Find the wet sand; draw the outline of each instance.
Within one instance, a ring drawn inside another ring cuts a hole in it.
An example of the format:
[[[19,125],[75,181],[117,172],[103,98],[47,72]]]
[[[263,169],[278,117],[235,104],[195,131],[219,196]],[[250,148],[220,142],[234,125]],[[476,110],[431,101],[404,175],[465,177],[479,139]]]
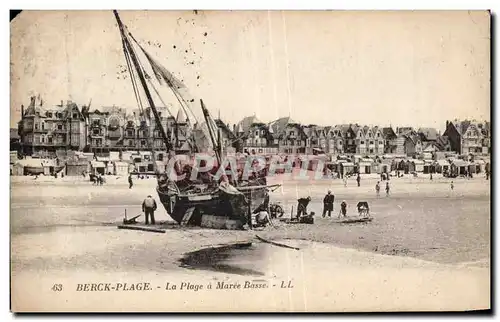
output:
[[[471,180],[455,179],[455,190],[451,192],[447,178],[391,179],[392,194],[388,197],[375,198],[374,186],[377,179],[363,178],[359,188],[352,178],[346,188],[340,180],[313,182],[273,178],[272,182],[283,182],[284,186],[273,193],[272,200],[281,202],[288,217],[298,197],[310,194],[313,199],[309,209],[317,213],[315,225],[287,225],[277,222],[276,226],[256,231],[224,231],[193,228],[173,228],[162,234],[117,229],[126,209],[129,217],[140,213],[141,200],[148,194],[155,196],[155,180],[136,180],[133,189],[128,189],[126,177],[109,177],[106,185],[97,187],[82,179],[65,179],[13,177],[11,188],[11,233],[13,297],[27,291],[19,286],[37,282],[44,290],[56,280],[66,281],[69,286],[76,281],[101,279],[136,280],[139,274],[143,279],[150,277],[155,281],[168,279],[177,280],[187,277],[191,280],[239,280],[257,278],[284,280],[293,279],[296,286],[290,297],[272,305],[266,302],[266,310],[353,310],[360,307],[360,303],[342,292],[348,289],[363,302],[363,310],[454,309],[489,308],[490,206],[489,181],[479,177]],[[355,204],[361,200],[369,201],[374,220],[368,224],[341,225],[321,216],[321,204],[324,194],[329,188],[336,196],[334,216],[338,214],[339,203],[344,199],[350,204],[350,215],[354,215]],[[255,234],[269,239],[302,244],[300,252],[256,242]],[[207,248],[219,245],[252,240],[250,247],[207,255]],[[105,304],[95,300],[83,300],[75,293],[75,302],[95,310],[105,310]],[[30,309],[52,305],[44,300],[27,304],[23,293],[24,309]],[[163,304],[152,299],[151,305],[158,305],[158,310],[171,310],[176,301]],[[184,311],[200,305],[191,295],[186,305],[177,308]],[[172,221],[161,206],[155,217],[161,221]],[[315,300],[313,286],[320,292],[326,292],[322,300]],[[460,299],[456,291],[457,282],[464,283]],[[261,302],[255,301],[247,304],[249,309]],[[384,286],[389,284],[395,289],[392,293]],[[37,295],[37,287],[31,286],[32,293]],[[300,286],[307,289],[297,296]],[[333,293],[336,300],[327,301]],[[368,303],[363,299],[373,294]],[[132,300],[124,296],[124,304]],[[107,308],[117,307],[108,302]],[[236,293],[234,299],[245,294]]]

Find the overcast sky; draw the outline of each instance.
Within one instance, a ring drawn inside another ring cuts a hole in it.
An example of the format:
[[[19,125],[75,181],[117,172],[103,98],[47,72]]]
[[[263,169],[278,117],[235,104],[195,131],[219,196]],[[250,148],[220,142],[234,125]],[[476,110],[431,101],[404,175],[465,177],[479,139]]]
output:
[[[225,121],[232,124],[253,113],[264,122],[288,115],[305,124],[331,125],[345,123],[356,123],[382,126],[391,125],[431,126],[443,131],[446,119],[462,118],[490,119],[490,26],[488,12],[346,12],[320,11],[300,12],[235,11],[229,12],[203,11],[121,11],[120,16],[131,32],[157,60],[181,79],[196,97],[202,98],[214,115],[220,114]],[[15,126],[20,117],[20,104],[29,105],[29,95],[41,95],[46,106],[70,99],[82,105],[92,100],[92,107],[116,105],[133,109],[136,105],[131,85],[122,67],[125,63],[119,33],[113,13],[109,11],[25,11],[11,22],[11,126]]]

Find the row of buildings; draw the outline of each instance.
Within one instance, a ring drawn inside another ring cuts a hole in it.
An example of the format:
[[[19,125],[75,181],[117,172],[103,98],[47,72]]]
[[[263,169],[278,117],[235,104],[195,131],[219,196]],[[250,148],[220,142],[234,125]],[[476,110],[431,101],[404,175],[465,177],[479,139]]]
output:
[[[222,144],[235,152],[247,152],[251,154],[329,154],[333,155],[352,154],[371,156],[376,155],[391,154],[411,156],[442,151],[451,151],[462,155],[469,154],[479,155],[491,153],[491,131],[489,122],[465,121],[447,121],[445,130],[442,134],[433,128],[390,127],[364,126],[357,124],[345,124],[329,126],[304,125],[288,116],[269,123],[263,122],[253,115],[232,126],[217,118],[216,123],[220,131]],[[160,151],[167,149],[165,142],[162,138],[161,129],[156,126],[156,122],[149,122],[153,117],[149,108],[128,113],[126,109],[114,106],[95,108],[88,106],[78,107],[76,103],[69,101],[50,107],[43,106],[43,101],[38,97],[32,97],[29,106],[25,109],[21,107],[22,118],[19,122],[17,131],[11,131],[11,147],[25,155],[40,156],[55,156],[63,151],[83,151],[106,156],[111,152],[128,150],[143,151],[154,149]],[[203,136],[202,131],[198,128],[190,126],[189,120],[180,109],[175,118],[167,108],[159,108],[159,116],[163,127],[166,131],[169,147],[179,151],[189,151],[193,149],[187,137],[194,135],[198,146],[208,146],[209,138]],[[158,158],[164,158],[161,152]]]

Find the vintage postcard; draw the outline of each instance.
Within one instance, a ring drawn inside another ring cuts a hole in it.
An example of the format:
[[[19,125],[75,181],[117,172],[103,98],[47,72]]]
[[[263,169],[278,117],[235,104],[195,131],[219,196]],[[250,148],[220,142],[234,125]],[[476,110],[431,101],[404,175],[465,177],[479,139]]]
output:
[[[16,312],[369,312],[490,310],[491,234],[490,11],[104,11],[67,11],[23,11],[10,21],[10,169],[11,311]]]

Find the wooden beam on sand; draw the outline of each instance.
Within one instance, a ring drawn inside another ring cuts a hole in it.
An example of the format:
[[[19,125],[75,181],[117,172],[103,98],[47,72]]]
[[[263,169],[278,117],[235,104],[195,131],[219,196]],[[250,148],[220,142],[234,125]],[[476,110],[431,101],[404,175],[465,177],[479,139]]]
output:
[[[292,249],[296,250],[300,250],[300,248],[290,246],[283,244],[277,243],[263,238],[257,235],[255,235],[257,239],[263,242],[271,244],[277,246]]]
[[[162,229],[148,227],[133,225],[118,225],[117,227],[120,229],[124,229],[135,230],[144,231],[161,233],[165,233],[166,231]]]

